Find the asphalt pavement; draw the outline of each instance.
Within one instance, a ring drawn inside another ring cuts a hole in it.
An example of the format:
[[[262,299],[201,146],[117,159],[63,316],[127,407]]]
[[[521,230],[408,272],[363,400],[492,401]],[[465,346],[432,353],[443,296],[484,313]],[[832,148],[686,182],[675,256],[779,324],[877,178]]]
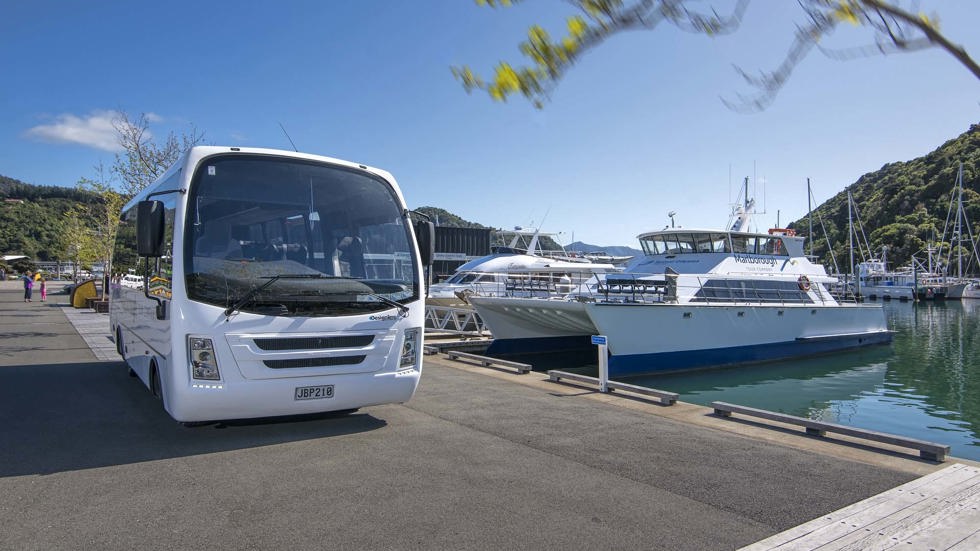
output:
[[[0,287],[0,549],[623,549],[720,550],[741,547],[893,487],[939,467],[901,454],[876,452],[857,445],[810,443],[808,438],[711,418],[703,408],[682,404],[668,408],[543,381],[539,374],[516,375],[454,363],[442,357],[427,356],[419,391],[409,403],[365,408],[353,415],[260,420],[187,428],[175,422],[119,359],[98,359],[64,313],[68,295],[50,294],[48,303],[24,303],[18,282],[1,282]]]

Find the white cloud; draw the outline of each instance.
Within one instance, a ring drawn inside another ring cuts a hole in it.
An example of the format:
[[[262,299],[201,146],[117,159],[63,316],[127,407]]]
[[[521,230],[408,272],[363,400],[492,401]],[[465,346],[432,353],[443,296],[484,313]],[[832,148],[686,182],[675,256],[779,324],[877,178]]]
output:
[[[117,133],[112,122],[120,115],[116,112],[110,110],[94,111],[85,117],[81,117],[71,114],[63,114],[55,117],[53,123],[33,127],[26,132],[27,136],[45,141],[57,143],[71,143],[83,145],[111,152],[118,152],[122,150],[118,142]]]

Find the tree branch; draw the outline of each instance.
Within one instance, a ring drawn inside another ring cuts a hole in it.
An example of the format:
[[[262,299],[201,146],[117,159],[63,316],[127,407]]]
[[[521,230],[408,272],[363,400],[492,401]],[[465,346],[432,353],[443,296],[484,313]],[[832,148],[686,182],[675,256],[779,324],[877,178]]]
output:
[[[980,66],[966,52],[964,48],[951,42],[943,35],[926,19],[919,17],[879,0],[860,0],[862,4],[886,13],[920,30],[934,44],[938,45],[952,55],[976,77],[980,80]]]

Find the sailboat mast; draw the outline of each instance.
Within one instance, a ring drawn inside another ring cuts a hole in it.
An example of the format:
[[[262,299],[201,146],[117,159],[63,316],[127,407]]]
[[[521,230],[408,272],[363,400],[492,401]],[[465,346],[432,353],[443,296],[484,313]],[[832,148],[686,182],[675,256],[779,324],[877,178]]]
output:
[[[958,247],[957,252],[957,263],[958,267],[957,274],[958,278],[962,280],[962,221],[963,215],[962,192],[962,163],[961,161],[957,178],[958,197],[957,204],[957,242]]]
[[[811,179],[807,178],[808,202],[808,236],[810,251],[810,256],[813,257],[813,245],[814,241],[813,237],[812,216],[812,207],[811,198],[812,196],[811,191],[810,180]]]
[[[854,271],[854,262],[853,239],[854,235],[852,221],[852,206],[853,198],[849,189],[847,194],[848,202],[848,217],[849,239],[850,271],[855,295],[859,295],[858,280]]]

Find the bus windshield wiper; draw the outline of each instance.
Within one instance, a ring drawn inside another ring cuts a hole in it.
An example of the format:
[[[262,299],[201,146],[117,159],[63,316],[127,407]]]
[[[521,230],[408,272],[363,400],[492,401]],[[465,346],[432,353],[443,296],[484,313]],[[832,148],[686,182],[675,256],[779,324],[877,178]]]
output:
[[[323,274],[279,274],[272,276],[268,276],[269,280],[261,285],[253,288],[247,292],[233,304],[224,310],[225,319],[230,318],[231,314],[237,311],[243,306],[249,302],[260,292],[264,290],[280,279],[310,279],[331,277]]]
[[[402,316],[407,316],[409,312],[409,308],[403,304],[396,301],[392,299],[382,295],[374,293],[363,293],[364,295],[369,296],[390,307],[397,308]]]

